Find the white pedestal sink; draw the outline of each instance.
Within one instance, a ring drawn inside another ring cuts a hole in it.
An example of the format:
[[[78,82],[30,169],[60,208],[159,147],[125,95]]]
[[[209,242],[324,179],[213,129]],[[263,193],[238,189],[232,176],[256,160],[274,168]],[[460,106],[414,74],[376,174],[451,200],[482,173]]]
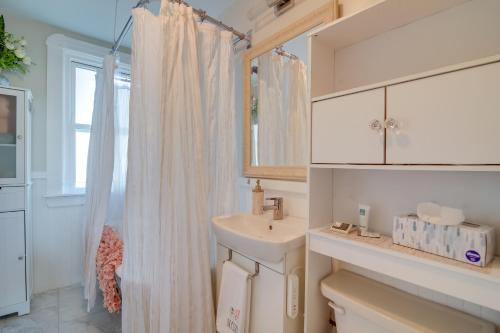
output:
[[[267,214],[259,216],[248,214],[235,214],[233,215],[215,217],[212,221],[218,243],[222,244],[238,252],[269,262],[279,262],[283,259],[285,254],[295,249],[302,247],[305,243],[306,221],[302,219],[291,217],[286,217],[282,220],[272,220],[272,214]]]

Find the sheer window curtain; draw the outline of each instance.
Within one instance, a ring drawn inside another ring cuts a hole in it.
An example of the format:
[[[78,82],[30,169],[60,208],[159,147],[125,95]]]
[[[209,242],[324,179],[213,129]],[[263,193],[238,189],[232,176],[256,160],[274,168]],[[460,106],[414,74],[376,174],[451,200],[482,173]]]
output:
[[[89,147],[87,167],[86,198],[84,208],[84,296],[87,301],[87,311],[91,310],[95,304],[96,294],[96,257],[102,234],[104,224],[112,225],[120,234],[122,231],[123,211],[127,164],[128,120],[130,89],[130,84],[122,78],[118,79],[115,76],[117,61],[116,57],[109,55],[104,60],[103,70],[98,72],[97,77]]]
[[[122,283],[123,303],[122,332],[215,332],[214,312],[210,268],[209,217],[222,211],[232,211],[237,204],[237,176],[234,116],[234,77],[230,36],[208,25],[196,23],[192,8],[162,0],[160,15],[156,16],[145,9],[139,8],[133,11],[132,79],[130,109],[129,159],[127,179],[124,226],[125,255]]]

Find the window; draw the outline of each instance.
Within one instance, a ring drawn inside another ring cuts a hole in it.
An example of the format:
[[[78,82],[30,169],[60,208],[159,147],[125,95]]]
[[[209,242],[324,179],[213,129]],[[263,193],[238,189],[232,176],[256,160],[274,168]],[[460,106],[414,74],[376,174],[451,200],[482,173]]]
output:
[[[70,119],[72,120],[70,130],[68,162],[69,179],[70,183],[68,185],[77,191],[81,191],[85,188],[86,176],[87,159],[90,135],[90,131],[94,101],[94,95],[96,83],[96,75],[99,68],[72,62],[72,74],[74,79],[72,81],[72,93],[74,97],[72,101],[72,107]]]
[[[46,198],[55,198],[54,205],[67,205],[80,204],[82,200],[69,200],[71,196],[83,194],[85,190],[87,162],[96,82],[96,76],[101,70],[104,57],[109,53],[109,49],[101,47],[64,36],[60,34],[54,34],[47,39],[47,186],[47,193]],[[126,138],[128,131],[128,102],[130,91],[129,75],[130,71],[130,56],[121,53],[120,62],[115,80],[115,105],[125,112],[117,118],[120,133]],[[126,140],[120,140],[120,150],[126,149]]]
[[[96,83],[96,75],[103,69],[91,64],[85,64],[78,62],[72,62],[71,71],[71,105],[69,118],[71,123],[68,126],[68,147],[66,156],[67,174],[67,181],[66,188],[67,192],[76,193],[84,192],[86,184],[87,165],[87,161],[90,137],[90,132],[92,120],[92,114],[94,106],[94,98]],[[130,91],[129,74],[123,71],[118,71],[115,80],[115,107],[128,110],[128,102]],[[126,124],[121,121],[122,117],[118,117],[119,132],[128,135],[128,118]]]

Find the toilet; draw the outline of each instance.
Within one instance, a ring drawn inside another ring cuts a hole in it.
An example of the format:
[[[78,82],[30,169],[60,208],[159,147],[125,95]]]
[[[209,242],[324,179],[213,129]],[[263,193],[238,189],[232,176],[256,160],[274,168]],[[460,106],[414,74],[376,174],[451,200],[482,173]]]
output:
[[[335,311],[336,333],[414,333],[419,332],[434,333],[495,333],[495,325],[486,321],[442,305],[426,300],[345,270],[341,270],[324,279],[321,283],[321,293],[330,301],[329,306]]]

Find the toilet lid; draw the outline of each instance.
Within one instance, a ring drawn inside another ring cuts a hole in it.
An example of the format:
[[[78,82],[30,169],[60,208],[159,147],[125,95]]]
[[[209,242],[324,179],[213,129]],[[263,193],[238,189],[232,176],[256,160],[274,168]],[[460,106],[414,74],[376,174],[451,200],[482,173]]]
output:
[[[347,314],[351,311],[394,332],[422,332],[451,333],[468,333],[472,332],[483,333],[495,332],[494,325],[483,320],[439,304],[434,303],[348,271],[342,270],[331,275],[320,283],[322,294],[336,304],[345,308]]]

